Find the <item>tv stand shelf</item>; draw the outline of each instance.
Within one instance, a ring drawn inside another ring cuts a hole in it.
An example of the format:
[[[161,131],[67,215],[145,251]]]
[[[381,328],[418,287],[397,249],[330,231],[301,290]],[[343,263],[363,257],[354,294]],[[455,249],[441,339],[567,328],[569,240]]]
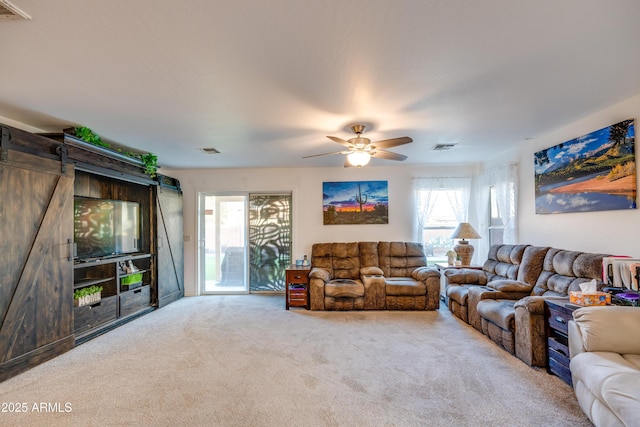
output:
[[[83,262],[79,262],[74,265],[74,290],[94,285],[103,286],[101,302],[96,304],[74,308],[74,331],[80,339],[84,340],[92,336],[92,332],[99,334],[112,323],[121,321],[125,318],[140,312],[151,310],[155,308],[151,300],[152,266],[153,255],[148,253],[136,253],[102,257]],[[141,274],[141,283],[134,287],[120,283],[122,279],[135,274]],[[126,272],[125,267],[131,264],[136,267],[138,271]]]
[[[76,260],[74,265],[74,269],[90,267],[96,265],[109,264],[120,261],[125,261],[142,259],[149,258],[153,255],[146,253],[144,254],[140,254],[116,255],[97,258],[80,259]]]
[[[74,289],[77,289],[90,286],[95,285],[101,284],[115,279],[115,275],[111,277],[95,278],[91,278],[81,279],[74,282]]]

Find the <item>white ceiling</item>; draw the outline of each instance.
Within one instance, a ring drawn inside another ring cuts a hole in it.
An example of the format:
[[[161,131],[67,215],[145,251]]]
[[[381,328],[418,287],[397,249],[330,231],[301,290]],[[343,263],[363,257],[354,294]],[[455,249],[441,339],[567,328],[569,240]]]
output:
[[[409,156],[403,164],[426,164],[482,161],[620,101],[640,93],[640,0],[480,0],[9,0],[32,17],[32,21],[0,20],[0,115],[51,132],[73,125],[86,125],[110,142],[158,154],[160,166],[180,168],[211,167],[298,167],[343,166],[343,156],[336,155],[306,159],[302,156],[341,150],[341,146],[326,138],[327,134],[346,139],[352,137],[349,124],[366,123],[365,136],[375,140],[410,135],[415,142],[389,150]],[[456,143],[451,151],[435,152],[429,149],[439,143]],[[374,158],[371,165],[394,165],[400,163]],[[205,155],[200,148],[215,147],[221,154]]]

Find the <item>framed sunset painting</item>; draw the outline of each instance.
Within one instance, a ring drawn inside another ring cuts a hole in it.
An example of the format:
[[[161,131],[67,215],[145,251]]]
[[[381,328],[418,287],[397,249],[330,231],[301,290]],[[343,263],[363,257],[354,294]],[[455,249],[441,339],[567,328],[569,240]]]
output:
[[[635,125],[633,119],[629,119],[535,153],[535,204],[536,214],[543,214],[631,209],[636,209]]]
[[[323,182],[323,211],[324,225],[353,224],[388,224],[388,181],[353,181],[351,182]]]

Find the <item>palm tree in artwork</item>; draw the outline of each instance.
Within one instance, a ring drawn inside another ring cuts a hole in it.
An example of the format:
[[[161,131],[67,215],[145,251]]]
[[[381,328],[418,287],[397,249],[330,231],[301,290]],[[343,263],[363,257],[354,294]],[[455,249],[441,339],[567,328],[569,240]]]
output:
[[[615,146],[619,147],[625,144],[626,140],[626,136],[632,121],[633,120],[627,120],[620,122],[610,126],[609,141],[614,143],[614,147]]]

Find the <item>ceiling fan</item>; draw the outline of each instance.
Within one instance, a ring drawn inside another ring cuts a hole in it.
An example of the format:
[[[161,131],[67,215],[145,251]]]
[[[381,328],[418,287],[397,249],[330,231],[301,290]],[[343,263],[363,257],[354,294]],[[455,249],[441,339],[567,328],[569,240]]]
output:
[[[345,146],[347,150],[333,152],[313,155],[302,157],[305,158],[336,154],[343,154],[347,155],[344,166],[348,167],[352,166],[361,167],[369,163],[371,157],[400,161],[406,160],[407,156],[387,151],[385,149],[409,143],[413,141],[410,137],[403,137],[387,139],[372,143],[370,139],[360,136],[366,127],[364,125],[356,124],[351,126],[352,131],[356,134],[356,137],[346,140],[331,136],[326,136],[331,140]]]

